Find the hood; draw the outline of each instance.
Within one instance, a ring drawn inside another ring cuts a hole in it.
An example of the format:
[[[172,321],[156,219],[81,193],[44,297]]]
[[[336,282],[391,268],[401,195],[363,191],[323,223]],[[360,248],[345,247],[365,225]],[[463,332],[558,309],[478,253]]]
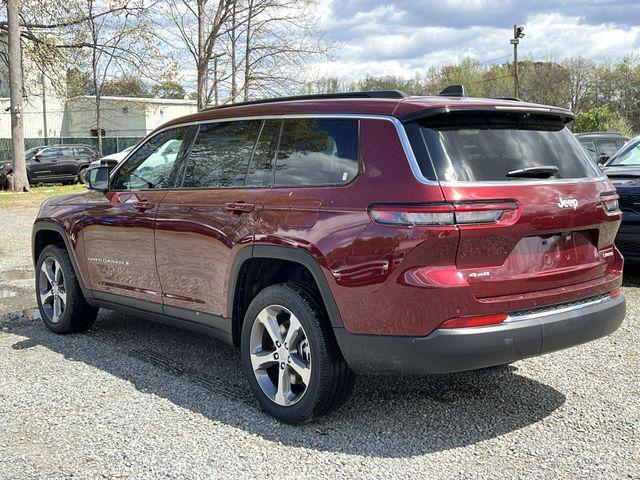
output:
[[[602,168],[604,174],[608,176],[611,181],[616,188],[619,186],[640,186],[640,166],[606,166]]]

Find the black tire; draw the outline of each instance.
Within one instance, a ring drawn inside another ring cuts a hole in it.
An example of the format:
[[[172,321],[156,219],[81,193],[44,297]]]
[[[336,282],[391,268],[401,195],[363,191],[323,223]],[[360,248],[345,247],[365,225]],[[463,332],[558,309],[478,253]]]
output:
[[[36,296],[41,317],[47,328],[52,331],[59,334],[76,333],[82,332],[90,328],[96,320],[98,309],[88,304],[83,294],[68,253],[65,249],[55,245],[49,245],[40,252],[36,268]],[[57,321],[53,321],[51,313],[43,305],[41,292],[46,291],[51,284],[47,284],[46,275],[41,274],[43,264],[49,259],[54,259],[61,268],[63,281],[63,288],[66,298],[62,313]]]
[[[340,351],[328,321],[321,309],[304,289],[295,285],[277,284],[266,288],[257,294],[249,306],[244,319],[241,335],[241,360],[248,382],[262,409],[282,422],[290,424],[300,424],[311,420],[316,417],[332,412],[344,404],[352,393],[355,376],[346,363]],[[288,406],[279,405],[265,394],[254,373],[250,353],[250,345],[252,328],[261,310],[274,305],[285,307],[295,315],[305,331],[310,351],[311,370],[309,383],[305,391],[298,401]]]
[[[82,184],[86,184],[87,181],[86,176],[88,169],[87,167],[84,167],[79,170],[77,178],[78,183]]]

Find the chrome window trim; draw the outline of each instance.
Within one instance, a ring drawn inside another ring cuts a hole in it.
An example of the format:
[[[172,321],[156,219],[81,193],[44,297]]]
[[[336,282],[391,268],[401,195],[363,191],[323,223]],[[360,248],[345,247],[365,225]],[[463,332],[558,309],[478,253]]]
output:
[[[365,120],[379,120],[391,122],[394,126],[406,157],[414,177],[419,182],[426,185],[449,187],[461,187],[524,186],[570,184],[603,181],[608,179],[604,174],[597,177],[574,179],[563,179],[488,181],[483,182],[469,181],[439,181],[426,178],[421,171],[403,124],[399,118],[390,115],[374,114],[356,114],[303,113],[299,114],[281,114],[227,117],[179,123],[164,127],[152,132],[139,142],[136,146],[114,169],[111,173],[112,177],[116,175],[118,171],[138,149],[154,136],[170,129],[213,123],[253,120],[281,120],[295,118],[341,118]]]
[[[438,181],[429,179],[422,174],[402,122],[398,118],[388,115],[366,114],[322,114],[306,113],[304,114],[284,114],[229,117],[178,123],[153,131],[137,144],[135,148],[115,167],[111,174],[113,179],[119,170],[135,152],[152,138],[157,135],[171,129],[213,123],[254,120],[280,120],[296,118],[340,118],[364,120],[378,120],[389,121],[394,125],[410,167],[415,178],[421,183],[428,185],[438,185]]]
[[[604,303],[613,300],[608,294],[607,296],[587,302],[576,305],[565,307],[560,306],[559,308],[551,310],[546,310],[539,313],[533,313],[522,315],[512,314],[508,314],[507,319],[501,323],[509,323],[532,319],[569,312]]]

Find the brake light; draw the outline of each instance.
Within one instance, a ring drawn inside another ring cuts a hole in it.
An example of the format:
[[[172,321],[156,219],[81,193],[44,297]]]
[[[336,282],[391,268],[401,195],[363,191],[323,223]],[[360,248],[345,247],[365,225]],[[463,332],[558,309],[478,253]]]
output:
[[[619,196],[614,192],[606,192],[601,195],[603,204],[606,212],[612,214],[616,214],[620,213],[619,202]]]
[[[510,201],[504,202],[489,202],[445,203],[418,205],[407,205],[395,204],[373,205],[369,208],[370,217],[375,223],[387,225],[410,226],[465,225],[495,223],[505,219],[505,212],[515,213],[518,207],[517,203]]]
[[[438,327],[440,329],[445,329],[464,328],[481,326],[494,325],[501,323],[508,318],[506,314],[495,314],[493,315],[489,315],[455,318],[447,320]]]

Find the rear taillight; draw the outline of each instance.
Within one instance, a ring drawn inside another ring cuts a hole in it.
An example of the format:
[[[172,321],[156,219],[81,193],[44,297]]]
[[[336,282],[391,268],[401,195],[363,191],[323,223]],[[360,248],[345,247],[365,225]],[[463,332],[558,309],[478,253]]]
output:
[[[601,195],[602,199],[601,199],[606,212],[609,214],[616,214],[620,213],[619,202],[619,196],[614,192],[606,192]]]
[[[515,213],[519,205],[512,201],[500,201],[495,202],[441,203],[436,204],[414,205],[387,204],[381,205],[372,205],[369,209],[369,214],[373,221],[379,224],[402,226],[418,226],[461,225],[496,223],[504,219],[507,212]]]
[[[448,329],[463,328],[483,326],[500,324],[507,319],[507,314],[495,314],[493,315],[487,315],[455,318],[447,320],[438,327],[440,329]]]
[[[379,205],[370,207],[369,212],[373,221],[380,224],[407,226],[446,225],[453,225],[454,221],[453,206],[444,204],[436,205],[409,206],[393,205]]]
[[[621,294],[621,290],[620,288],[616,288],[610,292],[610,296],[613,300]]]

